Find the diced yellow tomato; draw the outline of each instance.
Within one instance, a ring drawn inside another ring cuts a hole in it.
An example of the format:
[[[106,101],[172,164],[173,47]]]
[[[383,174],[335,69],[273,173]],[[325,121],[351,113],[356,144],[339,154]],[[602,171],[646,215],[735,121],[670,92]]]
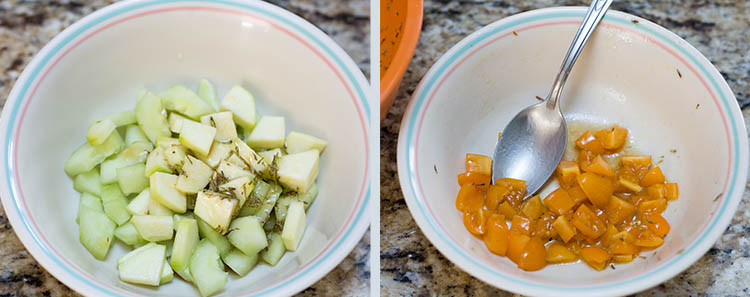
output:
[[[527,235],[531,235],[533,227],[533,223],[532,222],[529,218],[523,217],[519,215],[515,215],[512,220],[510,229],[511,231],[521,233]]]
[[[594,133],[595,137],[599,140],[605,149],[610,150],[616,150],[621,148],[625,143],[627,139],[628,130],[616,125],[612,127],[607,129],[603,129]]]
[[[592,173],[586,173],[581,174],[577,178],[577,182],[592,204],[600,208],[605,208],[609,202],[610,198],[614,191],[614,187],[612,181]]]
[[[613,255],[612,260],[612,262],[619,264],[623,264],[632,262],[633,259],[633,255]]]
[[[510,204],[506,201],[500,204],[496,210],[499,213],[503,215],[507,218],[511,218],[516,217],[517,213]]]
[[[500,203],[502,203],[506,195],[511,191],[505,187],[497,185],[490,185],[487,191],[485,204],[488,210],[495,210]]]
[[[632,243],[634,242],[635,238],[630,232],[626,231],[622,231],[612,236],[612,240],[621,242]]]
[[[575,142],[577,147],[583,150],[589,151],[595,154],[602,154],[606,152],[605,148],[602,144],[590,131],[586,131],[585,133],[578,138]]]
[[[577,182],[567,190],[567,191],[570,197],[573,201],[575,205],[579,205],[581,203],[588,200],[585,193],[584,192]]]
[[[588,167],[595,158],[596,154],[586,150],[580,150],[577,157],[578,161],[579,168],[584,168]]]
[[[648,230],[641,233],[639,237],[634,241],[634,245],[647,248],[655,248],[661,246],[664,242],[663,238],[659,237],[654,234],[649,230]]]
[[[589,246],[591,247],[586,247],[581,250],[581,256],[585,262],[593,268],[597,270],[601,270],[605,268],[609,261],[612,256],[605,250],[598,247]]]
[[[468,172],[457,175],[458,184],[461,186],[468,184],[472,184],[487,188],[491,183],[491,179],[490,175],[474,173]]]
[[[552,224],[552,226],[563,241],[567,243],[568,241],[576,235],[576,231],[573,226],[568,220],[565,216],[558,216]]]
[[[572,161],[562,160],[558,166],[557,171],[557,175],[559,184],[564,188],[568,188],[573,185],[576,181],[576,177],[580,174],[580,170],[578,164]]]
[[[491,252],[500,256],[504,256],[507,250],[509,238],[509,232],[504,215],[492,214],[488,219],[486,223],[485,234],[483,238],[486,245]]]
[[[565,214],[572,210],[575,206],[575,202],[571,199],[569,194],[566,190],[562,188],[558,188],[558,189],[549,194],[544,200],[544,202],[547,208],[559,215]]]
[[[607,162],[599,154],[591,161],[587,167],[583,168],[583,172],[588,172],[595,173],[602,176],[609,177],[614,177],[616,174],[615,170],[611,168]]]
[[[524,252],[522,253],[520,258],[518,262],[518,267],[524,270],[529,271],[535,271],[544,268],[546,265],[546,254],[547,252],[543,242],[540,238],[535,236],[530,239],[524,248]]]
[[[536,220],[543,215],[545,211],[544,206],[541,201],[539,195],[535,195],[527,200],[523,206],[521,212],[527,217],[532,220]]]
[[[661,214],[666,208],[667,204],[667,200],[665,199],[655,199],[657,200],[642,201],[638,206],[638,211],[642,213],[644,213]]]
[[[479,191],[474,185],[470,184],[466,184],[460,188],[456,201],[456,207],[459,211],[474,210],[478,209],[482,207],[484,203],[484,194]]]
[[[667,183],[666,185],[665,183],[666,191],[666,195],[667,199],[671,201],[676,200],[679,198],[679,193],[678,184],[676,183]]]
[[[617,183],[615,187],[615,192],[628,193],[636,193],[641,192],[643,188],[639,185],[638,178],[633,174],[628,172],[627,174],[622,174],[618,176]]]
[[[552,213],[547,212],[539,218],[536,222],[535,230],[533,231],[533,235],[539,237],[544,240],[548,240],[557,234],[552,225],[555,219]]]
[[[517,264],[518,264],[521,257],[524,251],[526,244],[530,241],[531,237],[525,234],[517,232],[511,231],[510,231],[508,247],[506,251],[506,256],[512,261]]]
[[[577,261],[578,257],[575,253],[568,249],[565,245],[558,242],[553,242],[547,246],[547,254],[546,261],[549,263],[555,263],[553,264],[562,263],[567,263]]]
[[[463,217],[464,225],[469,232],[477,236],[482,236],[485,232],[485,226],[487,215],[485,210],[481,208],[474,210],[466,210]]]
[[[659,214],[646,214],[643,219],[643,224],[647,226],[649,230],[653,232],[657,236],[663,238],[670,230],[670,226],[668,222]]]
[[[655,184],[646,188],[646,192],[651,199],[666,199],[666,192],[667,192],[665,184]]]
[[[660,168],[660,167],[657,166],[651,169],[642,177],[640,182],[641,186],[647,187],[652,185],[665,183],[666,180]]]
[[[495,184],[498,185],[503,186],[511,190],[512,191],[523,191],[525,194],[526,188],[526,182],[522,180],[510,178],[502,178],[497,180],[496,180]]]
[[[623,199],[615,196],[612,196],[610,201],[608,205],[605,209],[609,216],[610,223],[615,224],[619,224],[627,220],[632,218],[635,213],[636,209],[634,205]]]
[[[586,204],[582,204],[576,211],[573,216],[572,222],[578,231],[580,231],[583,235],[592,239],[596,239],[600,237],[606,230],[606,226],[603,221],[601,221],[591,209],[586,206]]]
[[[621,158],[621,165],[625,168],[629,170],[633,173],[637,175],[639,179],[649,170],[652,163],[652,160],[651,156],[625,156]]]
[[[491,175],[492,171],[492,159],[487,156],[477,154],[467,153],[465,162],[466,166],[466,172],[476,173],[481,174],[487,175]]]
[[[638,247],[630,243],[626,242],[619,242],[615,241],[608,248],[610,253],[616,255],[631,255],[639,253],[640,251]]]

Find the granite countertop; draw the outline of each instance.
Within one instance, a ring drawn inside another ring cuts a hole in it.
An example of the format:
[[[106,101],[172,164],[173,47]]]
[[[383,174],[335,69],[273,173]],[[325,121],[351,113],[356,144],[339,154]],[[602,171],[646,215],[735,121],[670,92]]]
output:
[[[522,1],[439,1],[425,0],[425,14],[422,33],[415,55],[401,85],[401,89],[392,108],[381,126],[381,295],[386,296],[508,296],[512,294],[497,289],[465,273],[440,254],[423,235],[411,217],[400,190],[397,174],[396,156],[397,138],[401,119],[410,96],[421,78],[435,61],[452,46],[472,32],[494,21],[513,14],[538,8],[556,6],[588,6],[589,1],[542,0]],[[611,8],[646,18],[676,33],[693,45],[716,65],[731,87],[743,109],[746,125],[750,120],[750,9],[750,1],[711,1],[692,0],[688,1],[616,1]],[[638,296],[750,296],[750,241],[745,237],[750,230],[750,194],[745,192],[742,203],[729,228],[709,252],[683,273],[656,287],[638,294]]]
[[[82,17],[113,2],[100,0],[25,1],[9,0],[0,0],[0,111],[15,81],[31,58],[52,38],[63,29]],[[297,14],[315,24],[328,34],[349,53],[367,76],[369,75],[369,1],[352,1],[345,3],[322,0],[273,0],[272,2]],[[75,292],[58,281],[42,268],[29,254],[13,232],[4,212],[0,206],[0,296],[79,296]],[[343,262],[321,280],[299,294],[301,296],[369,296],[369,231]]]

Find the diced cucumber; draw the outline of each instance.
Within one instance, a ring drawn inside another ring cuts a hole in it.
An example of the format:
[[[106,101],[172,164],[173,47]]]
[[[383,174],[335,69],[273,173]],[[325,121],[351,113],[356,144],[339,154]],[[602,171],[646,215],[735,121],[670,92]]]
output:
[[[208,165],[213,168],[217,167],[221,161],[228,157],[234,149],[234,145],[231,143],[222,143],[214,141],[208,156],[201,159]]]
[[[82,211],[86,209],[104,214],[102,203],[99,197],[89,193],[82,193],[80,196],[78,214],[77,212],[76,221],[78,223],[80,223],[80,216]]]
[[[123,147],[124,142],[117,131],[113,131],[104,143],[94,146],[87,142],[73,152],[68,160],[65,161],[64,168],[65,172],[71,177],[91,170],[106,159],[108,157],[119,152]]]
[[[285,220],[282,232],[281,237],[287,250],[291,251],[295,251],[297,248],[306,228],[306,216],[303,203],[299,201],[292,201],[289,206],[286,219]]]
[[[195,219],[188,219],[186,218],[179,221],[174,239],[172,254],[170,260],[171,266],[176,270],[182,270],[188,266],[192,254],[199,241],[199,232],[197,223]]]
[[[291,154],[302,152],[314,149],[320,151],[318,152],[323,152],[327,146],[327,142],[321,139],[299,132],[293,131],[289,133],[286,139],[285,144],[286,151]]]
[[[192,219],[194,220],[195,218],[193,214],[188,212],[189,213],[183,214],[185,215],[179,214],[173,214],[174,228],[176,232],[179,225],[179,222],[185,219]]]
[[[149,243],[128,253],[118,260],[118,266],[119,276],[122,281],[135,284],[139,284],[155,286],[159,285],[164,267],[166,246],[153,243]]]
[[[166,117],[162,113],[163,107],[161,98],[150,92],[146,92],[137,104],[135,111],[136,118],[139,126],[143,131],[152,143],[156,143],[156,141],[160,136],[169,137],[171,133]]]
[[[285,195],[280,198],[275,207],[275,214],[278,221],[283,224],[285,219],[289,203],[295,200],[303,202],[305,211],[307,210],[317,196],[318,192],[317,184],[314,183],[307,192],[303,194],[289,195]]]
[[[137,121],[134,110],[128,110],[122,112],[111,115],[106,118],[112,121],[117,127],[128,125],[135,124]]]
[[[244,254],[239,249],[234,248],[225,255],[221,257],[224,263],[233,271],[240,276],[244,276],[252,270],[256,266],[259,257],[257,253],[249,256]]]
[[[313,184],[318,174],[319,166],[319,152],[316,150],[311,150],[309,151],[287,155],[278,159],[278,169],[277,173],[280,181],[286,187],[299,192],[306,192]]]
[[[274,231],[274,230],[277,226],[276,225],[276,218],[275,214],[272,214],[268,220],[264,223],[263,228],[264,230],[267,234]],[[279,227],[279,231],[281,227],[281,225],[280,224]]]
[[[147,241],[143,239],[136,229],[132,223],[128,222],[128,223],[118,227],[114,230],[114,235],[117,239],[126,244],[130,246],[134,246],[134,247],[143,245],[147,243]]]
[[[249,131],[252,130],[256,123],[256,114],[255,101],[252,94],[240,86],[233,86],[222,100],[220,108],[223,111],[228,111],[232,112],[235,122],[240,126]]]
[[[239,216],[245,216],[252,215],[256,213],[262,208],[263,204],[271,189],[271,185],[260,179],[256,179],[254,188],[249,197],[247,201],[240,211]]]
[[[133,165],[144,162],[147,159],[149,152],[148,150],[152,147],[150,143],[140,142],[136,142],[119,153],[116,158],[110,159],[103,162],[100,167],[100,176],[102,184],[110,184],[118,181],[117,176],[117,169]]]
[[[230,141],[237,138],[237,129],[232,118],[233,117],[231,112],[220,112],[207,115],[201,117],[201,123],[216,128],[215,140],[219,142],[225,142]]]
[[[196,199],[196,203],[194,211],[195,215],[207,223],[221,234],[225,234],[233,216],[235,214],[238,207],[238,200],[226,195],[203,190],[199,192]]]
[[[148,156],[146,162],[145,171],[145,175],[149,177],[154,173],[157,172],[171,173],[172,172],[166,160],[163,149],[160,147],[156,147]]]
[[[253,130],[247,140],[247,144],[254,148],[265,149],[270,149],[283,147],[286,133],[285,130],[285,121],[283,117],[277,116],[262,116]]]
[[[186,210],[186,198],[184,194],[180,192],[175,188],[178,177],[170,174],[160,172],[156,172],[150,176],[150,186],[151,198],[164,206],[177,213],[184,213]]]
[[[166,151],[168,149],[172,146],[179,146],[181,145],[179,141],[179,139],[171,137],[160,137],[159,139],[158,137],[156,144],[164,150]]]
[[[164,261],[163,266],[162,273],[160,279],[160,285],[170,282],[173,280],[174,276],[173,270],[170,265],[168,261]]]
[[[183,121],[182,128],[179,138],[180,143],[192,151],[201,156],[208,156],[212,144],[216,133],[216,128],[195,122],[189,121]]]
[[[297,200],[298,200],[304,203],[304,208],[306,212],[307,210],[314,201],[318,194],[318,188],[316,183],[313,183],[309,189],[308,190],[308,191],[303,194],[297,196]]]
[[[273,162],[275,157],[276,158],[281,157],[283,154],[280,148],[274,148],[274,149],[263,151],[258,152],[258,156],[259,154],[265,161],[269,163],[269,164]]]
[[[84,192],[90,193],[96,195],[101,195],[101,184],[100,180],[99,171],[95,168],[90,171],[79,174],[74,178],[74,189],[79,192],[83,193]]]
[[[150,197],[150,191],[148,187],[140,192],[137,196],[130,201],[126,209],[132,214],[139,214],[143,215],[148,214],[148,207],[151,200]]]
[[[193,254],[190,260],[190,273],[199,291],[202,296],[209,296],[221,291],[228,279],[228,273],[224,271],[223,265],[220,259],[220,255],[218,249],[209,241],[204,239],[200,241]]]
[[[240,141],[234,141],[236,151],[239,156],[254,172],[256,174],[263,176],[268,175],[267,169],[269,168],[269,163],[265,162],[261,156],[259,155],[244,142]]]
[[[153,215],[170,215],[168,216],[174,215],[174,212],[164,206],[157,201],[153,199],[150,199],[148,206],[148,214]]]
[[[141,163],[133,165],[126,167],[118,168],[117,171],[118,184],[125,195],[131,195],[129,194],[139,193],[145,189],[149,186],[149,178],[145,176],[145,164]]]
[[[219,191],[233,193],[235,198],[238,200],[238,207],[237,212],[243,206],[247,198],[254,188],[253,178],[249,176],[244,176],[235,179],[223,184],[219,185]]]
[[[193,121],[175,112],[171,112],[169,115],[168,120],[170,126],[170,130],[174,133],[180,133],[182,129],[182,125],[184,121]]]
[[[171,215],[134,215],[132,219],[132,223],[142,238],[148,241],[153,242],[163,241],[172,239],[174,231],[173,228],[173,220]]]
[[[220,254],[224,255],[231,249],[231,245],[227,238],[222,235],[207,223],[199,218],[196,219],[198,225],[199,231],[201,238],[205,238],[211,241],[214,246],[218,249]]]
[[[282,187],[277,184],[273,184],[275,185],[271,185],[271,189],[269,192],[260,209],[256,213],[252,214],[259,219],[260,219],[261,223],[265,223],[269,218],[272,211],[282,192]]]
[[[183,165],[181,174],[179,176],[175,187],[180,191],[187,194],[192,194],[196,193],[207,186],[213,173],[213,169],[200,160],[199,160],[192,156],[188,155],[186,161]]]
[[[221,161],[215,172],[220,176],[219,179],[222,180],[233,180],[245,176],[253,176],[253,173],[231,162],[227,161]]]
[[[90,125],[86,137],[89,143],[93,145],[99,145],[103,143],[116,128],[115,123],[109,119],[104,119],[93,123]]]
[[[184,280],[191,283],[193,282],[193,279],[191,275],[190,276],[189,266],[182,270],[174,270],[174,272],[175,272]]]
[[[153,150],[153,145],[138,125],[127,125],[126,130],[125,143],[126,147],[131,145],[137,142],[141,142],[149,144],[149,151]]]
[[[219,111],[219,105],[214,86],[209,81],[205,79],[200,79],[197,89],[197,93],[199,97],[212,107],[214,111]]]
[[[118,225],[123,225],[130,219],[131,215],[127,209],[128,201],[120,189],[118,185],[115,184],[109,185],[102,186],[101,192],[103,193],[101,197],[104,211],[107,216]]]
[[[163,98],[163,102],[165,109],[178,112],[192,119],[198,119],[202,116],[210,113],[214,111],[213,108],[200,98],[196,93],[184,86],[180,85],[175,85],[162,92],[160,95]]]
[[[277,222],[283,226],[283,224],[287,214],[289,204],[297,198],[293,195],[284,195],[279,198],[274,208],[274,212]]]
[[[179,144],[171,145],[162,149],[164,149],[164,156],[167,164],[170,170],[179,172],[181,169],[187,157],[187,148]]]
[[[79,229],[79,240],[84,246],[96,259],[101,260],[105,259],[112,241],[116,224],[113,222],[103,213],[85,207],[81,209],[79,216],[80,220]]]
[[[231,231],[227,236],[227,237],[232,245],[247,255],[257,254],[268,245],[266,235],[261,222],[258,218],[251,216],[241,217],[234,219],[229,227]]]
[[[272,266],[275,266],[279,261],[286,251],[285,246],[279,233],[274,232],[269,235],[269,239],[270,243],[266,250],[261,252],[260,257],[267,263]]]

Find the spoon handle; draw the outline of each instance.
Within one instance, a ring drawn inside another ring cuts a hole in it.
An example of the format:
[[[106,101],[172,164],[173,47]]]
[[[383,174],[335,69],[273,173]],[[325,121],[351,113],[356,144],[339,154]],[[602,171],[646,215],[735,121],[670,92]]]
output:
[[[576,61],[583,49],[589,38],[598,24],[605,14],[611,4],[615,0],[593,0],[578,30],[566,55],[560,70],[556,77],[553,85],[547,98],[547,107],[551,109],[555,109],[565,83]]]

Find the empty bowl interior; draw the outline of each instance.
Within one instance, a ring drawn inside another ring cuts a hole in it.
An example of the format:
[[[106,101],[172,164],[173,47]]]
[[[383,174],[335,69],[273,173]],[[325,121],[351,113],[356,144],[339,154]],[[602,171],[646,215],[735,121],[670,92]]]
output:
[[[347,234],[356,238],[341,246],[340,231],[350,227],[352,215],[359,213],[366,163],[366,134],[356,98],[350,93],[354,83],[339,77],[343,70],[328,64],[331,59],[324,50],[288,25],[279,25],[261,16],[217,9],[175,9],[137,15],[102,30],[82,41],[46,73],[23,116],[17,144],[17,164],[22,200],[28,208],[30,218],[38,227],[51,248],[85,276],[103,284],[141,295],[178,296],[198,294],[190,284],[178,279],[157,289],[133,285],[119,281],[115,262],[128,249],[119,243],[114,244],[105,262],[95,260],[78,241],[78,227],[75,222],[79,196],[73,189],[71,180],[63,171],[62,166],[73,150],[82,144],[89,124],[108,115],[136,107],[136,93],[143,88],[158,92],[173,84],[182,83],[194,89],[200,78],[206,78],[215,83],[219,100],[232,85],[240,84],[254,94],[259,114],[285,116],[287,131],[300,131],[326,139],[330,144],[322,155],[318,180],[319,196],[308,212],[308,228],[297,252],[287,253],[276,267],[261,264],[239,281],[229,281],[222,295],[253,292],[283,282],[335,242],[334,248],[351,248],[359,239],[357,232]],[[75,40],[83,40],[91,31],[85,31]]]

